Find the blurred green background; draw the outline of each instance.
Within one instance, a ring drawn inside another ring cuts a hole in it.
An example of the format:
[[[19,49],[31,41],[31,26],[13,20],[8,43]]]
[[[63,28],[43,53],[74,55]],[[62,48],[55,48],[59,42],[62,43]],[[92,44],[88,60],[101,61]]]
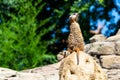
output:
[[[120,0],[0,0],[0,67],[4,67],[9,68],[16,70],[20,70],[32,68],[45,65],[50,64],[57,62],[56,57],[59,51],[66,49],[67,43],[66,45],[66,40],[69,33],[69,19],[68,19],[70,14],[75,12],[79,12],[79,22],[84,38],[86,44],[89,43],[89,38],[93,35],[89,33],[90,30],[94,30],[97,29],[98,25],[103,25],[104,23],[104,26],[101,32],[104,35],[108,37],[112,35],[117,34],[116,33],[120,27]]]

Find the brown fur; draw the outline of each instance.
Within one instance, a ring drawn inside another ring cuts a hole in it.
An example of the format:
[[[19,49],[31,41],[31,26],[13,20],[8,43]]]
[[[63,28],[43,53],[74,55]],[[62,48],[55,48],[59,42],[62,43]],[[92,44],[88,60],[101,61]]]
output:
[[[77,23],[77,20],[78,20],[78,14],[76,13],[70,16],[70,33],[68,37],[68,48],[67,48],[68,51],[71,52],[71,53],[75,51],[76,52],[79,53],[79,51],[84,51],[84,39],[83,39],[82,33],[79,24]],[[79,59],[78,56],[77,56],[77,59]],[[79,62],[76,63],[79,64]],[[79,60],[76,60],[79,61]],[[77,54],[77,55],[79,55]]]

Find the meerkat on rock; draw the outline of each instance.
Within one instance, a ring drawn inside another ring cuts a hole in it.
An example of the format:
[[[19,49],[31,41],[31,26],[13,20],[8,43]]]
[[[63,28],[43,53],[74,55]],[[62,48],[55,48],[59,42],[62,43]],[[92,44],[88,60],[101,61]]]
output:
[[[78,54],[79,56],[79,51],[84,51],[84,41],[80,27],[80,26],[77,21],[78,21],[78,15],[79,17],[78,13],[73,13],[75,14],[70,15],[69,20],[70,18],[70,33],[68,37],[68,42],[67,51],[71,52],[69,53],[76,52],[77,52],[77,64],[79,64],[79,59]]]
[[[68,37],[68,43],[67,50],[66,50],[62,52],[60,52],[59,58],[61,61],[59,69],[59,80],[108,80],[107,77],[107,76],[103,71],[102,69],[90,55],[85,53],[84,50],[84,41],[80,27],[77,21],[78,19],[78,13],[77,13],[70,15],[70,33]],[[62,59],[61,57],[62,55]]]
[[[65,51],[65,50],[60,52],[57,56],[57,57],[59,61],[63,59],[69,55],[70,54],[74,52],[78,53],[77,54],[76,58],[77,56],[77,64],[79,64],[79,59],[78,54],[79,56],[79,51],[84,51],[84,41],[80,27],[80,26],[77,21],[78,21],[78,13],[73,13],[75,14],[70,15],[69,19],[70,21],[70,33],[68,37],[67,43],[68,43],[67,47],[67,51]]]

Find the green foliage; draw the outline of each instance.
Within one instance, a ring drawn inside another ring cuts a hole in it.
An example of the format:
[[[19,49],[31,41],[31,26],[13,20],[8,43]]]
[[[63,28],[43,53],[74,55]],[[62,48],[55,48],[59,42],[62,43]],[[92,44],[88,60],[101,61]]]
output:
[[[37,1],[32,0],[26,1],[28,0],[22,0],[18,1],[14,0],[2,0],[4,1],[0,1],[0,3],[5,4],[0,6],[2,6],[1,10],[0,15],[2,19],[2,23],[0,25],[0,66],[3,67],[11,68],[16,70],[20,70],[28,68],[32,68],[37,66],[44,65],[46,64],[55,62],[55,56],[51,55],[51,53],[47,53],[46,55],[46,51],[47,46],[54,40],[48,41],[46,41],[42,40],[42,36],[53,29],[55,24],[53,24],[48,28],[43,28],[45,24],[46,24],[52,19],[49,17],[43,20],[38,21],[36,18],[41,12],[43,8],[45,5],[46,4],[41,1],[43,0],[35,0]],[[7,8],[7,11],[5,11],[5,8]],[[40,29],[41,27],[42,29],[42,30]]]
[[[75,3],[70,7],[71,13],[76,12],[80,13],[84,11],[88,10],[88,9],[90,5],[90,3],[86,3],[88,2],[84,3],[80,0],[81,1],[77,0],[73,2]]]

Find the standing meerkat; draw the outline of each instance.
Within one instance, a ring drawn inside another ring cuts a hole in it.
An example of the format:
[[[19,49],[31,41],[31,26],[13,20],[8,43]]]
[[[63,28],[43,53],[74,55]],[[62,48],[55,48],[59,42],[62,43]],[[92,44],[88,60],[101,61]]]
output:
[[[79,51],[84,51],[84,41],[80,27],[77,21],[78,21],[78,13],[75,13],[73,14],[69,17],[70,21],[70,33],[68,37],[68,43],[67,50],[71,53],[75,51],[76,53],[77,51],[77,64],[79,64],[79,56],[78,58],[79,54]]]

